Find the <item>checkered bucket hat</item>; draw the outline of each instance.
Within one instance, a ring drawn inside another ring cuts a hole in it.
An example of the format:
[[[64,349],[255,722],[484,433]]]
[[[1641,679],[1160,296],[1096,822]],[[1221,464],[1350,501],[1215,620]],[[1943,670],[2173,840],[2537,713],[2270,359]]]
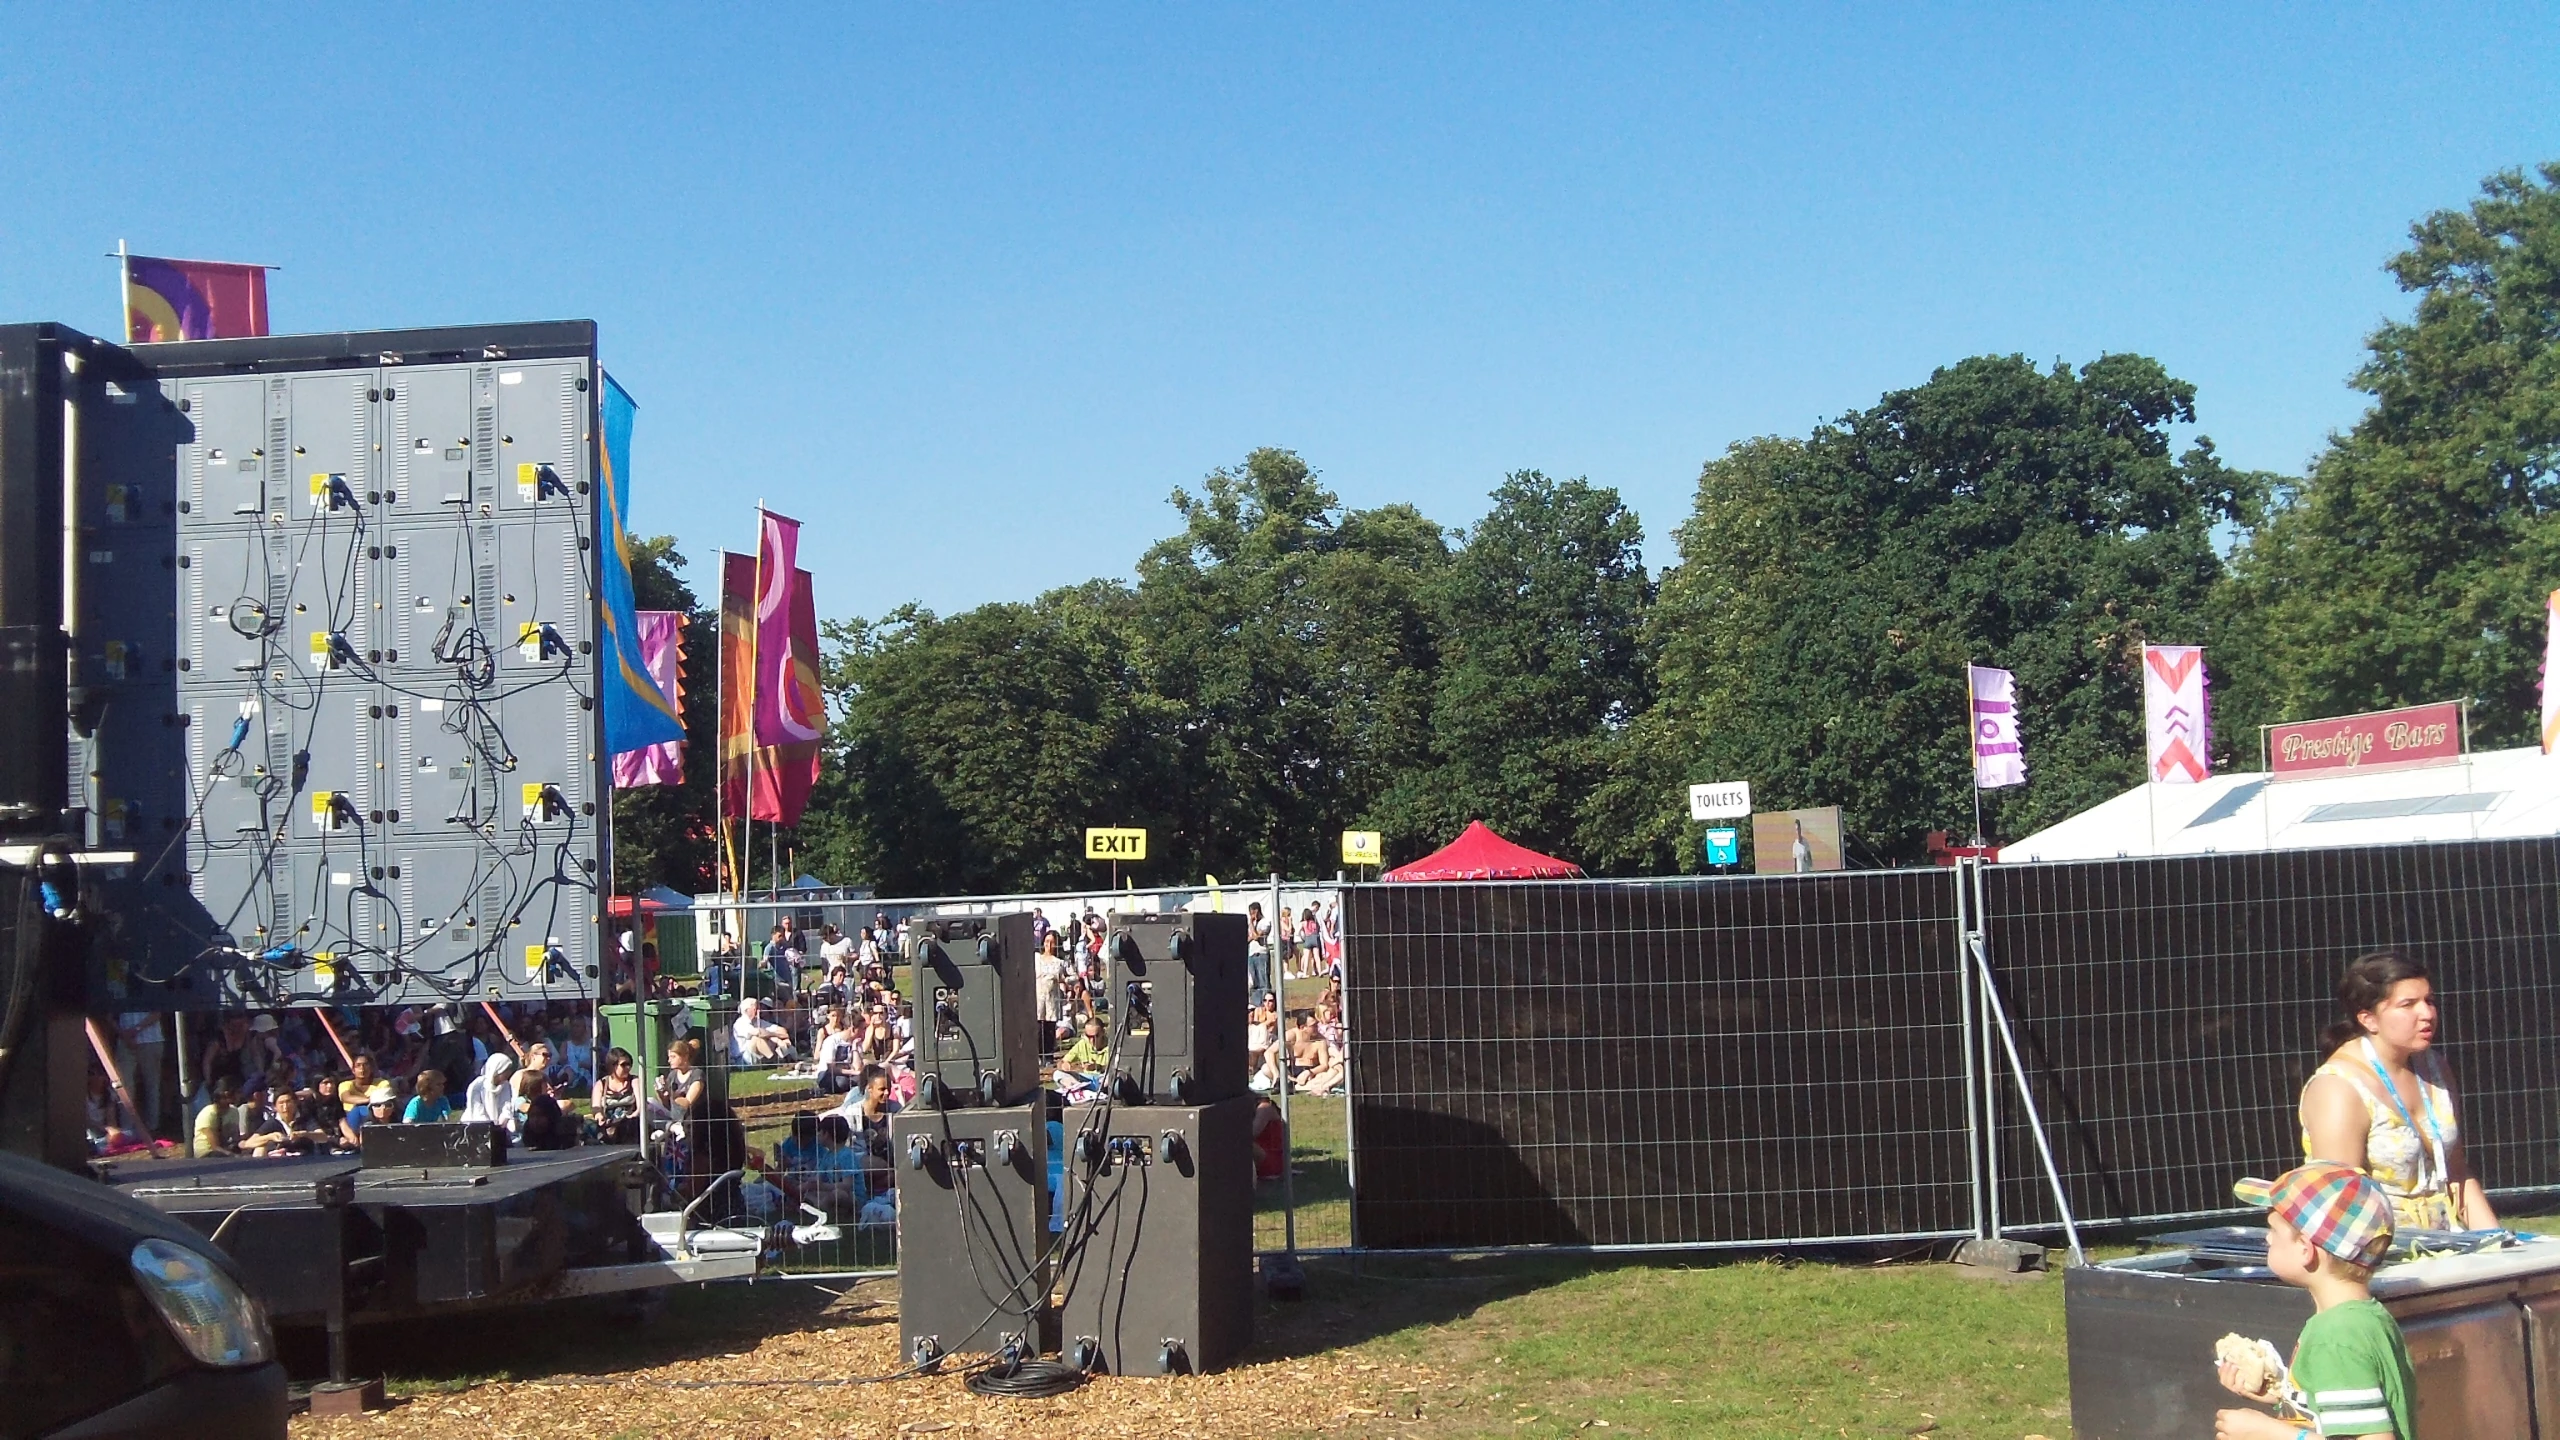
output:
[[[2342,1260],[2366,1267],[2376,1266],[2388,1249],[2395,1229],[2390,1202],[2378,1183],[2356,1169],[2336,1162],[2312,1161],[2273,1180],[2243,1179],[2234,1184],[2234,1194],[2244,1202],[2282,1215],[2319,1249]]]

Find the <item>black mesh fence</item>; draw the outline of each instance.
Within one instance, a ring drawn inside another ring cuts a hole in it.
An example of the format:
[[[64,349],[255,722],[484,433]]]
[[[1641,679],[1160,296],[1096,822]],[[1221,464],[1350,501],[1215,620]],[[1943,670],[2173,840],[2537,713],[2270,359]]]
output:
[[[1954,872],[1943,870],[1649,883],[1511,883],[1367,886],[1346,892],[1348,1020],[1353,1032],[1353,1233],[1362,1247],[1401,1248],[1538,1244],[1683,1245],[1967,1233],[1973,1224]]]
[[[2560,1072],[2560,841],[2537,839],[2059,864],[1985,866],[1981,925],[2074,1213],[2084,1223],[2169,1219],[2233,1208],[2233,1179],[2276,1174],[2301,1158],[2297,1095],[2313,1068],[2338,974],[2354,955],[2389,946],[2417,956],[2433,970],[2442,1013],[2440,1049],[2455,1073],[2470,1164],[2494,1190],[2560,1185],[2560,1123],[2551,1086]],[[2013,1228],[2059,1222],[2023,1113],[2005,1073],[1992,1087],[1999,1218]]]

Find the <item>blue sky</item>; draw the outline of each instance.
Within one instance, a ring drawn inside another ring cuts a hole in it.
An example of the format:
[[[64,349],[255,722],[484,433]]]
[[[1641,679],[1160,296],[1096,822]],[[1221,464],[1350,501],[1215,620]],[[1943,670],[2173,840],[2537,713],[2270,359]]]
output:
[[[801,517],[824,613],[877,615],[910,598],[945,612],[1130,569],[1172,522],[1165,495],[1260,444],[1297,448],[1351,504],[1409,500],[1446,525],[1472,521],[1503,471],[1530,466],[1617,487],[1646,521],[1649,559],[1664,563],[1702,462],[1739,437],[1804,430],[1967,354],[2149,352],[2201,388],[2202,427],[2234,462],[2293,472],[2362,407],[2345,383],[2372,325],[2407,308],[2380,268],[2418,215],[2467,202],[2484,174],[2560,156],[2560,6],[2291,7],[2286,9],[1815,7],[768,7],[708,20],[668,7],[16,7],[0,55],[0,318],[114,325],[112,249],[269,262],[278,330],[594,317],[609,364],[638,397],[636,528],[679,534],[704,586],[711,550],[750,544],[755,500]]]

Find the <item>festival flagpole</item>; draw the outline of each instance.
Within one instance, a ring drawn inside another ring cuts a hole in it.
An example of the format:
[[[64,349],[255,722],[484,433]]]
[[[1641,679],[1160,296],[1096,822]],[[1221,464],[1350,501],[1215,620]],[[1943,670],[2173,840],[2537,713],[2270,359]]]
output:
[[[1967,697],[1966,726],[1968,741],[1968,761],[1971,781],[1975,824],[1973,842],[1977,849],[1987,844],[1983,826],[1982,801],[1977,725],[1972,667],[1970,662],[1967,667]]]
[[[133,340],[131,323],[130,288],[130,260],[125,239],[119,238],[117,255],[118,269],[116,292],[116,309],[119,343],[130,344]]]
[[[727,760],[725,723],[728,713],[726,694],[728,675],[725,624],[726,600],[725,559],[720,559],[719,597],[723,623],[715,629],[716,658],[715,715],[715,888],[724,895],[729,894],[729,834],[725,809]]]
[[[747,890],[746,877],[752,866],[752,821],[757,749],[756,712],[762,669],[760,649],[762,592],[764,580],[765,503],[760,496],[756,506],[755,565],[748,620],[749,654],[749,677],[746,706],[747,730],[747,754],[745,818],[740,855],[742,897]],[[742,947],[753,940],[753,921],[749,920],[750,935],[742,941]]]

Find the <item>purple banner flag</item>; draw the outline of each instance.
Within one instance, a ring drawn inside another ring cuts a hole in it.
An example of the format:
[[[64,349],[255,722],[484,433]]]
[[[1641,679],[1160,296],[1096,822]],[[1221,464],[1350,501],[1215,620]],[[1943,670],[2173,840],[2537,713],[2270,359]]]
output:
[[[686,615],[671,611],[637,611],[637,634],[645,667],[658,690],[677,714],[682,714],[682,651]],[[686,742],[674,739],[613,755],[613,783],[616,789],[655,785],[681,785]]]

